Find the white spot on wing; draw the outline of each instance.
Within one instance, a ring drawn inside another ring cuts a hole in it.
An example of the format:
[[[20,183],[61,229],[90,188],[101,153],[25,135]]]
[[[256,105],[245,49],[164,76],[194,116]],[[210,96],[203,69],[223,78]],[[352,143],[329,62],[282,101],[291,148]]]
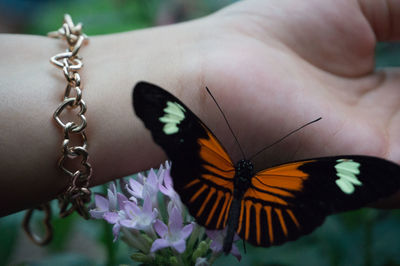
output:
[[[341,159],[337,160],[338,164],[334,165],[337,172],[337,174],[336,175],[340,178],[335,181],[338,186],[344,193],[348,194],[352,194],[355,190],[355,185],[360,186],[363,184],[358,180],[357,175],[361,173],[360,172],[359,167],[360,167],[360,163],[347,159]]]
[[[163,128],[164,133],[168,135],[174,134],[178,132],[180,127],[176,126],[185,118],[185,113],[184,115],[185,110],[181,105],[175,102],[172,102],[168,101],[167,103],[167,107],[163,109],[165,115],[161,117],[160,116],[159,121],[165,124]]]
[[[336,183],[343,192],[347,194],[351,194],[353,193],[355,189],[353,185],[349,182],[344,180],[345,179],[340,179],[336,180]]]

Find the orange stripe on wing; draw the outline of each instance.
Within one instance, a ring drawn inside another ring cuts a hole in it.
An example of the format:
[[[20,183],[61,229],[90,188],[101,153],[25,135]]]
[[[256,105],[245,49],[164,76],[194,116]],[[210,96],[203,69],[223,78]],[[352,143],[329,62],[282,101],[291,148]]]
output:
[[[300,228],[300,225],[298,221],[293,213],[290,209],[287,209],[286,211],[289,215],[297,227]]]
[[[208,217],[206,221],[205,225],[208,226],[213,217],[216,210],[223,195],[223,192],[219,190],[218,192],[217,190],[217,197],[216,201],[213,206],[209,214],[208,213]]]
[[[229,201],[227,211],[225,212],[224,225],[226,225],[227,220],[230,208],[233,198],[231,195]]]
[[[200,150],[199,155],[202,160],[206,162],[202,164],[203,168],[211,173],[205,173],[200,176],[204,179],[211,182],[217,186],[223,187],[230,190],[233,194],[233,181],[235,174],[235,169],[233,164],[229,156],[212,133],[203,125],[202,125],[205,131],[207,132],[208,138],[199,138],[198,142],[200,146]]]
[[[203,184],[203,186],[193,195],[189,201],[191,203],[206,189],[209,187],[205,184]]]
[[[291,193],[287,191],[278,188],[272,187],[271,186],[270,188],[271,184],[270,180],[267,180],[267,182],[262,182],[258,179],[257,178],[253,178],[252,181],[252,186],[259,189],[260,190],[271,193],[281,195],[279,196],[293,197],[295,196]],[[285,182],[284,178],[280,178],[282,179],[280,183],[277,182],[277,186],[282,188],[287,189]],[[259,192],[260,194],[264,194],[263,192]]]
[[[190,187],[200,182],[200,180],[198,179],[196,179],[192,181],[184,186],[185,189]]]
[[[245,239],[247,240],[249,238],[250,228],[250,210],[252,203],[251,201],[247,201],[245,202],[246,208],[246,213],[245,230]]]
[[[262,207],[261,203],[256,203],[255,205],[254,203],[255,214],[256,230],[256,240],[258,245],[260,245],[261,241],[261,232],[260,215],[260,211]]]
[[[291,191],[301,191],[303,187],[303,182],[308,178],[308,174],[298,170],[299,167],[315,160],[307,160],[309,161],[304,161],[286,164],[267,169],[256,174],[251,180],[251,186],[255,189],[249,189],[244,195],[244,197],[249,197],[271,203],[281,204],[286,206],[288,203],[280,197],[295,197]]]
[[[208,193],[206,198],[203,202],[202,205],[198,211],[196,215],[196,217],[199,217],[202,213],[204,211],[205,207],[208,203],[208,202],[212,196],[216,191],[217,190],[213,187],[211,187],[209,193]]]
[[[274,209],[278,216],[281,227],[286,237],[288,236],[288,231],[283,217],[281,209]]]
[[[227,153],[224,149],[219,142],[209,130],[202,124],[202,125],[208,136],[208,140],[203,138],[198,139],[198,143],[202,146],[201,149],[200,154],[204,153],[203,154],[202,158],[209,162],[213,162],[214,165],[216,160],[218,160],[218,166],[219,168],[224,170],[229,169],[229,166],[233,168],[233,164]]]
[[[203,174],[201,177],[221,187],[223,187],[230,190],[231,192],[232,194],[233,192],[233,182],[228,181],[217,177],[213,175],[207,174]]]
[[[225,213],[228,213],[229,207],[227,211],[227,208],[228,204],[230,200],[231,194],[228,192],[226,192],[225,195],[224,203],[221,211],[218,218],[217,224],[217,228],[220,228],[220,224]]]
[[[312,162],[316,160],[306,160],[308,161],[303,161],[285,164],[267,169],[256,174],[252,181],[256,179],[260,182],[266,186],[285,188],[285,189],[290,190],[300,191],[302,188],[303,181],[308,178],[308,174],[298,170],[299,167],[307,163]]]
[[[270,195],[271,194],[261,192],[254,189],[249,188],[245,193],[243,197],[244,198],[251,198],[259,200],[262,200],[268,203],[277,203],[283,205],[287,205],[288,203],[284,200],[276,196]]]
[[[203,167],[211,172],[216,174],[222,177],[229,179],[233,179],[233,178],[235,174],[235,169],[232,167],[229,168],[224,170],[220,170],[220,169],[214,166],[210,165],[203,164]]]
[[[272,245],[274,241],[274,237],[272,223],[271,210],[271,206],[264,206],[264,209],[266,213],[267,218],[268,230],[269,237],[270,241],[271,246]]]

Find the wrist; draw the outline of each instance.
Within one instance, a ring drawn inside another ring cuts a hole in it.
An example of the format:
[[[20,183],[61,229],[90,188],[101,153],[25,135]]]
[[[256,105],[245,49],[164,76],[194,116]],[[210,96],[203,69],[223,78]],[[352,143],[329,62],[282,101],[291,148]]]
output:
[[[190,22],[164,27],[160,27],[117,34],[92,37],[89,46],[81,50],[81,54],[84,59],[84,67],[82,71],[82,77],[88,108],[87,115],[88,123],[87,134],[90,139],[89,152],[93,169],[93,185],[102,183],[156,166],[166,158],[163,152],[153,142],[150,135],[144,128],[133,112],[131,95],[133,87],[138,81],[145,80],[159,85],[166,88],[179,97],[188,100],[196,98],[201,85],[200,79],[201,63],[196,39],[199,32],[193,29],[195,22]]]

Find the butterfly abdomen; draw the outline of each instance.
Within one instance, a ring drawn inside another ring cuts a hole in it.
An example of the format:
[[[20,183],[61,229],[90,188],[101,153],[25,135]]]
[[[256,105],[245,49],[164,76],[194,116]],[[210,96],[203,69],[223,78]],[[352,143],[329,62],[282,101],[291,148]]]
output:
[[[234,236],[239,224],[239,218],[240,214],[241,202],[244,194],[250,186],[250,180],[254,174],[254,167],[251,161],[245,160],[240,160],[235,166],[234,189],[233,195],[233,199],[229,213],[228,219],[227,232],[224,241],[223,250],[227,255],[230,251],[232,246]]]
[[[240,210],[241,200],[236,198],[235,197],[232,201],[231,207],[229,211],[229,216],[228,220],[226,236],[225,236],[223,244],[223,250],[225,254],[229,254],[232,248],[233,241],[235,233],[239,223]]]

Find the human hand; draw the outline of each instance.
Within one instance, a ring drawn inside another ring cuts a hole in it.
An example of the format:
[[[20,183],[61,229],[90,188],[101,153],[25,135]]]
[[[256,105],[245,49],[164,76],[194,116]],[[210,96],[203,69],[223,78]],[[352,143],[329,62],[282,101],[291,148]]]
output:
[[[240,2],[221,11],[213,16],[224,26],[213,31],[214,41],[204,48],[204,59],[202,69],[203,83],[212,89],[233,126],[245,151],[250,155],[291,130],[322,115],[323,120],[303,130],[294,137],[290,137],[274,149],[264,155],[268,161],[340,154],[363,154],[379,156],[400,163],[400,119],[398,115],[400,107],[400,92],[398,88],[400,78],[398,69],[382,69],[374,72],[374,50],[377,40],[384,41],[398,38],[396,27],[400,28],[400,24],[385,25],[384,21],[389,19],[382,9],[385,1],[375,1],[368,4],[364,1],[330,1],[283,1],[275,2],[255,0]],[[363,10],[371,16],[366,17]],[[392,10],[396,10],[393,2]]]
[[[298,159],[345,154],[360,154],[382,157],[400,164],[400,71],[395,68],[374,70],[374,50],[377,41],[399,40],[400,34],[400,5],[394,1],[268,1],[251,0],[240,2],[220,11],[209,18],[210,25],[201,47],[202,59],[201,74],[203,85],[211,89],[228,118],[239,141],[248,157],[293,129],[320,116],[323,119],[261,154],[255,160],[259,169],[277,163]],[[241,154],[220,115],[219,119],[209,119],[208,124],[222,140],[235,159],[239,159]],[[399,196],[390,202],[400,208]],[[210,108],[213,115],[218,116],[217,108]],[[203,98],[204,103],[212,100]]]

